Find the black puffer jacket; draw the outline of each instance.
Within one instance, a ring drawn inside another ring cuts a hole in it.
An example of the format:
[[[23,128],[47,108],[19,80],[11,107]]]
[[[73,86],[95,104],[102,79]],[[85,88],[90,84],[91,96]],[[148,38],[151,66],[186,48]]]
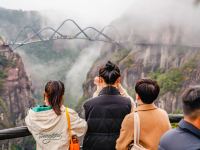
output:
[[[84,104],[85,114],[86,120],[88,124],[88,130],[84,139],[83,144],[83,150],[115,150],[116,141],[119,136],[121,125],[122,122],[125,116],[131,112],[131,104],[130,99],[126,98],[127,97],[122,97],[117,89],[113,87],[105,87],[100,93],[98,97],[93,98],[89,100]]]

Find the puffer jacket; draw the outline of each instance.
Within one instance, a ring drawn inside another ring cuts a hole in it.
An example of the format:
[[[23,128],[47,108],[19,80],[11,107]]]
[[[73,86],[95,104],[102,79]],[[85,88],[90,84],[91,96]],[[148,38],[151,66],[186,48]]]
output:
[[[42,106],[43,107],[33,107],[35,108],[29,110],[27,115],[25,119],[26,124],[29,130],[32,134],[34,138],[36,141],[37,150],[68,150],[69,146],[69,134],[67,130],[68,129],[68,125],[66,115],[66,108],[63,106],[61,106],[61,115],[57,116],[52,108],[49,106],[46,107]],[[72,135],[76,135],[79,137],[84,135],[87,129],[87,124],[85,120],[81,119],[75,111],[71,109],[68,109],[70,117],[71,123]]]
[[[93,98],[89,100],[84,104],[85,114],[86,120],[88,124],[88,130],[84,138],[83,145],[83,150],[115,150],[116,141],[119,136],[121,125],[122,122],[125,116],[131,112],[131,100],[126,97],[121,96],[119,91],[116,88],[112,87],[106,87],[100,92],[98,97]]]

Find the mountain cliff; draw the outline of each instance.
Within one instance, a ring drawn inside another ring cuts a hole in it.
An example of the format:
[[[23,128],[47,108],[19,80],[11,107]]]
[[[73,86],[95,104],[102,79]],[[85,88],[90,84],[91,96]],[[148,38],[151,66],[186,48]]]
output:
[[[120,68],[122,76],[122,82],[123,86],[127,89],[130,95],[134,95],[134,85],[137,79],[144,78],[149,78],[156,79],[161,87],[161,92],[157,104],[161,107],[168,111],[169,113],[173,112],[174,113],[181,112],[181,94],[185,88],[191,86],[200,84],[200,64],[198,60],[200,59],[200,53],[199,48],[191,48],[183,46],[164,46],[147,44],[147,45],[134,46],[131,50],[124,50],[118,49],[112,50],[112,49],[102,53],[102,57],[99,58],[94,64],[87,76],[87,80],[83,86],[84,92],[83,99],[85,99],[92,96],[92,94],[95,90],[95,87],[93,83],[93,79],[97,73],[98,66],[100,66],[108,60],[110,60],[118,64]]]
[[[31,81],[29,79],[24,68],[24,65],[21,58],[18,54],[13,52],[8,46],[4,45],[2,41],[0,41],[0,129],[2,129],[24,125],[24,119],[26,115],[27,109],[33,106],[34,106],[35,102],[32,97]],[[16,143],[21,143],[23,139],[21,139],[14,141],[10,142],[6,141],[1,141],[0,145],[4,147],[4,149],[9,149],[9,146],[13,147],[15,142]],[[23,142],[23,146],[25,146],[24,144]]]
[[[0,128],[7,128],[9,127],[23,125],[23,120],[26,114],[26,110],[32,106],[33,106],[34,102],[33,98],[32,100],[31,82],[28,77],[24,68],[24,65],[20,56],[16,53],[12,52],[12,51],[8,46],[0,45],[0,63],[1,73],[1,77],[0,104],[1,117],[0,122]]]
[[[122,76],[122,83],[130,95],[134,96],[134,86],[137,79],[144,78],[151,78],[157,80],[161,88],[160,96],[156,102],[157,105],[164,109],[169,113],[182,113],[181,99],[181,95],[184,89],[191,86],[198,86],[200,83],[200,64],[198,60],[200,59],[199,34],[199,29],[200,21],[195,22],[191,20],[191,15],[194,19],[198,12],[192,5],[184,3],[183,4],[173,2],[173,5],[164,4],[160,4],[156,1],[160,7],[152,8],[146,8],[147,5],[138,4],[122,16],[111,23],[111,26],[116,28],[115,34],[107,33],[117,41],[119,41],[124,48],[117,47],[113,45],[107,46],[103,46],[101,49],[101,54],[88,73],[87,78],[83,86],[84,93],[82,98],[79,102],[79,107],[87,98],[91,97],[95,89],[93,82],[94,77],[97,75],[99,66],[110,60],[119,65]],[[179,10],[179,12],[169,11],[167,10],[173,6],[173,10]],[[186,9],[191,11],[185,12]]]

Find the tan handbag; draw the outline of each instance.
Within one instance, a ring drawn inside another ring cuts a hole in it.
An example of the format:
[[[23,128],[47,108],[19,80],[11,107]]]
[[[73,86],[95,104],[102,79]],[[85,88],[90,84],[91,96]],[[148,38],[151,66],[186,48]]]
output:
[[[68,123],[68,131],[70,139],[69,142],[70,146],[69,144],[69,150],[80,150],[80,146],[78,138],[76,135],[72,135],[71,129],[70,118],[69,112],[67,107],[66,110],[66,115]]]
[[[139,144],[140,134],[140,120],[136,105],[138,104],[135,104],[134,107],[135,107],[134,116],[134,143],[130,145],[130,146],[129,150],[147,150],[147,149],[143,147],[143,146]]]

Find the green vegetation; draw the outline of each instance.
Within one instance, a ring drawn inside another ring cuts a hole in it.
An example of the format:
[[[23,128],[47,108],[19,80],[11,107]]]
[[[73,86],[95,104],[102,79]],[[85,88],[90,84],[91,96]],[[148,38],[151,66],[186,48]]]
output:
[[[19,140],[23,140],[23,142],[20,142],[20,145],[19,142],[12,140],[9,141],[13,141],[15,142],[11,144],[11,150],[36,150],[36,143],[33,137],[31,136],[26,136],[28,137],[24,137]]]
[[[132,97],[134,98],[135,96],[135,89],[131,87],[132,88],[129,88],[127,89],[127,93]]]
[[[198,60],[198,58],[192,58],[194,59],[190,59],[187,63],[183,65],[182,70],[185,72],[190,73],[197,67],[197,63],[196,63]],[[197,57],[197,56],[196,55],[196,57]]]
[[[0,90],[2,90],[3,84],[3,80],[0,79]]]
[[[180,89],[183,81],[187,80],[189,77],[190,73],[192,73],[195,69],[197,67],[197,63],[196,63],[199,59],[199,55],[196,55],[195,57],[191,59],[186,63],[184,65],[179,68],[173,68],[167,71],[161,70],[163,69],[158,69],[157,71],[149,73],[149,75],[148,76],[153,79],[157,80],[159,85],[160,85],[161,89],[161,95],[169,91],[175,93],[173,92],[178,92]]]
[[[0,66],[4,67],[8,65],[8,61],[6,57],[1,55],[0,56]]]
[[[83,104],[88,98],[84,96],[82,96],[78,101],[78,103],[75,108],[78,112],[81,112],[81,109]]]
[[[130,50],[125,49],[122,49],[115,51],[112,55],[111,61],[118,63],[124,58],[128,55],[129,51]]]
[[[22,150],[22,148],[18,145],[13,144],[12,146],[11,144],[11,150]]]
[[[4,110],[2,111],[7,112],[7,110],[8,112],[7,107],[3,99],[0,97],[0,107]]]
[[[20,147],[24,150],[25,149],[32,150],[36,150],[36,143],[33,137],[34,136],[26,136],[28,137],[24,137],[23,140],[23,145]]]
[[[9,60],[8,62],[8,59],[4,56],[0,55],[0,66],[4,67],[3,68],[7,67],[11,67],[12,68],[16,67],[16,63],[13,59],[13,61]]]
[[[133,65],[133,60],[132,56],[127,56],[123,63],[125,66],[125,67],[129,68],[133,66],[134,64]]]
[[[0,79],[3,79],[7,77],[6,73],[4,71],[0,70]]]
[[[163,71],[159,70],[155,72],[150,73],[149,76],[153,79],[157,80],[159,85],[160,85],[161,90],[161,94],[163,94],[168,91],[175,92],[176,92],[180,89],[182,82],[183,80],[184,82],[184,76],[181,70],[182,69],[176,68],[172,69],[170,69],[170,70],[166,72],[161,72]]]
[[[63,59],[67,60],[71,60],[72,58],[76,58],[79,52],[78,50],[67,50],[58,48],[56,48],[60,50],[58,51],[57,51],[54,45],[56,43],[53,41],[46,41],[48,42],[33,44],[27,45],[23,47],[26,51],[27,54],[29,54],[29,56],[33,58],[37,58],[41,63],[43,63],[51,61],[58,61]]]
[[[1,90],[3,86],[4,80],[7,76],[4,70],[2,70],[4,69],[0,70],[0,90]],[[8,65],[8,61],[5,56],[1,56],[0,54],[0,67],[3,68],[7,66]]]
[[[178,123],[171,123],[172,128],[177,128],[178,127]]]
[[[183,114],[183,111],[179,109],[177,109],[172,113],[175,114]]]
[[[77,104],[77,101],[70,93],[66,93],[64,97],[64,105],[71,108],[75,108]]]

